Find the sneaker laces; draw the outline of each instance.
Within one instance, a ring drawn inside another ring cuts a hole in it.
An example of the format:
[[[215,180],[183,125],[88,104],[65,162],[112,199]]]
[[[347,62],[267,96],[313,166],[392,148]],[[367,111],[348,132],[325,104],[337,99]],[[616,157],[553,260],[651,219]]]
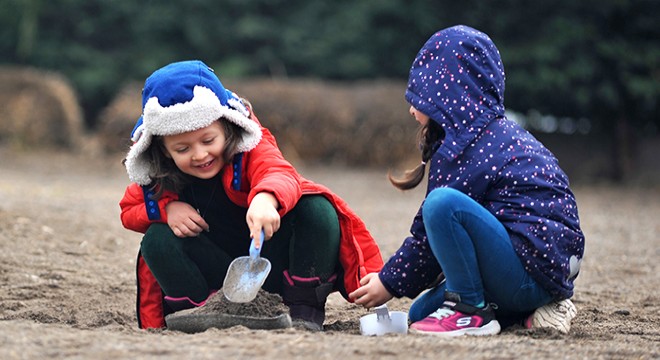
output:
[[[455,314],[456,312],[453,310],[449,308],[445,307],[441,307],[429,315],[429,317],[433,317],[439,319],[439,320],[450,316]]]

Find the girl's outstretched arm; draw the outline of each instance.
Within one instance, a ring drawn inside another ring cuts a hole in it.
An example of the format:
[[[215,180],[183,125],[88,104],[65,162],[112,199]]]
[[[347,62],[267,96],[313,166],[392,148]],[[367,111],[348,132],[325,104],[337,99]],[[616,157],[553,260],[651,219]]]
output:
[[[276,208],[281,216],[285,215],[295,206],[302,195],[301,178],[296,169],[284,158],[279,149],[273,136],[266,128],[262,128],[263,134],[261,142],[248,155],[247,174],[250,185],[250,190],[248,196],[248,201],[251,205],[253,198],[262,193],[268,193],[273,195],[277,201],[277,206]],[[253,234],[258,234],[260,230]]]

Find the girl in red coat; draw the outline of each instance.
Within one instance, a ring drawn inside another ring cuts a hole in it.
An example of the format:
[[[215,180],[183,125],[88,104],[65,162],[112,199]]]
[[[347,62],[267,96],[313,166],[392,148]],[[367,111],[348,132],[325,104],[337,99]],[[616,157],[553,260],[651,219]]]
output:
[[[378,247],[363,223],[340,198],[325,187],[305,179],[283,157],[271,133],[262,127],[248,104],[224,87],[210,68],[200,61],[184,61],[170,64],[154,72],[146,81],[142,93],[142,115],[132,134],[133,144],[124,162],[131,181],[120,204],[122,224],[127,228],[144,234],[138,259],[138,319],[141,328],[164,327],[164,315],[174,311],[203,305],[208,297],[221,287],[230,262],[237,257],[247,255],[251,238],[264,231],[266,241],[260,254],[271,261],[272,269],[263,286],[264,290],[281,295],[295,324],[311,330],[322,330],[327,295],[338,289],[344,296],[358,288],[360,279],[368,273],[379,271],[383,263]]]

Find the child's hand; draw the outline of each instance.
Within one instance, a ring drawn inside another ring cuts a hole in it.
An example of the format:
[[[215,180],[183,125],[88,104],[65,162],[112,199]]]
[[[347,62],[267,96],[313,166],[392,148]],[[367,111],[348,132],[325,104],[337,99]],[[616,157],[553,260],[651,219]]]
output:
[[[167,220],[169,226],[177,237],[183,238],[186,237],[196,237],[203,231],[209,231],[209,226],[203,218],[190,204],[180,201],[172,201],[166,205],[165,209],[167,213]]]
[[[266,240],[270,239],[280,226],[280,217],[277,211],[279,204],[277,200],[273,194],[266,192],[260,192],[252,200],[247,212],[246,219],[250,232],[251,238],[259,238],[259,234],[263,228]]]
[[[377,273],[369,273],[360,280],[361,287],[349,294],[349,298],[354,300],[355,304],[361,305],[367,308],[370,308],[381,305],[393,298],[393,297],[387,290],[382,283]]]

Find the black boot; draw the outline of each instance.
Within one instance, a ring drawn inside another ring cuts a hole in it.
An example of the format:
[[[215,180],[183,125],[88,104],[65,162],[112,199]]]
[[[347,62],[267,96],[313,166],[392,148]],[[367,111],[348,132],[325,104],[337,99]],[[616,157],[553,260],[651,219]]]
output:
[[[322,331],[325,318],[325,306],[327,298],[333,289],[336,276],[333,275],[327,282],[322,282],[319,277],[309,278],[304,278],[290,275],[285,269],[283,278],[284,282],[282,297],[285,305],[289,307],[292,320],[294,327],[301,328],[312,331]]]

